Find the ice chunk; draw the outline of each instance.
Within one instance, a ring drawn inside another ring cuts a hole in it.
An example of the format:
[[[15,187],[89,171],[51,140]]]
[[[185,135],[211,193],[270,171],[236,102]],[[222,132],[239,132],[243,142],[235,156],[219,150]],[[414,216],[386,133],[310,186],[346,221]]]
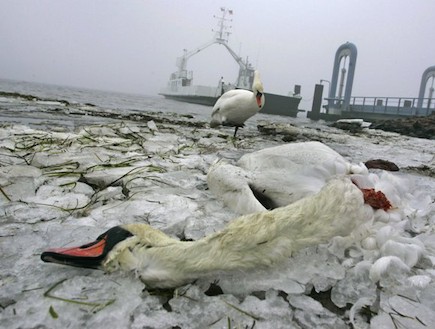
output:
[[[376,239],[378,247],[380,247],[386,242],[391,239],[393,239],[399,235],[396,229],[393,227],[389,225],[385,225],[377,231],[376,235]]]
[[[411,286],[421,289],[426,287],[431,281],[432,280],[430,276],[426,275],[413,275],[415,276],[408,277],[407,280]]]
[[[1,208],[5,213],[0,212],[0,214],[4,215],[4,219],[13,218],[13,221],[17,223],[24,223],[31,224],[41,222],[50,221],[55,219],[59,220],[64,219],[70,214],[58,207],[53,207],[49,205],[41,205],[30,203],[31,204],[21,203],[8,203]]]
[[[8,166],[0,167],[0,185],[2,188],[2,193],[0,193],[0,200],[4,201],[26,201],[30,197],[34,196],[36,190],[44,180],[41,176],[43,171],[35,167],[31,166],[17,165],[19,166]]]
[[[38,190],[34,198],[30,198],[27,200],[37,203],[45,205],[52,205],[60,208],[66,210],[72,210],[81,208],[86,206],[90,201],[90,197],[93,193],[93,189],[88,186],[85,190],[84,186],[79,185],[78,191],[80,191],[80,186],[82,192],[87,194],[75,193],[74,187],[70,189],[66,188],[62,188],[58,186],[48,185],[42,185]]]
[[[177,314],[178,324],[182,327],[187,327],[204,328],[209,327],[223,318],[230,318],[234,322],[243,326],[247,325],[251,326],[255,319],[250,313],[241,311],[240,302],[234,296],[228,295],[221,295],[213,297],[209,297],[205,295],[195,286],[190,286],[187,290],[179,289],[176,296],[169,301],[169,304],[173,313]],[[202,316],[207,313],[207,316]]]
[[[133,328],[139,328],[145,324],[151,328],[166,328],[177,326],[184,328],[221,328],[221,326],[242,327],[270,328],[300,328],[296,325],[293,326],[292,317],[292,310],[285,299],[279,295],[277,291],[271,290],[267,291],[262,299],[252,296],[248,296],[241,302],[233,296],[229,295],[207,296],[195,285],[188,285],[176,289],[172,296],[154,294],[152,304],[147,297],[143,305],[139,305],[133,313]]]
[[[155,133],[155,135],[144,142],[142,145],[146,153],[157,154],[163,154],[169,152],[176,152],[178,149],[178,136],[174,134],[175,135],[167,134]]]
[[[151,121],[147,121],[147,127],[152,131],[158,131],[158,130],[157,126],[153,120],[149,120]]]
[[[383,300],[380,306],[382,311],[390,315],[393,323],[400,323],[400,325],[406,328],[430,328],[435,322],[435,312],[431,309],[416,300],[402,296],[397,295]]]
[[[289,303],[296,309],[294,315],[295,319],[302,327],[309,328],[320,328],[343,329],[348,328],[345,322],[338,317],[333,313],[323,307],[321,303],[308,296],[303,295],[299,296],[293,296],[289,297]]]
[[[314,246],[296,252],[289,261],[287,265],[289,269],[287,276],[302,284],[312,283],[317,291],[324,291],[330,288],[336,281],[344,278],[345,274],[345,269],[339,262],[336,256],[332,255],[327,248]]]
[[[146,170],[145,168],[129,167],[122,167],[118,168],[113,168],[95,171],[93,172],[89,172],[83,175],[87,183],[93,185],[97,186],[100,188],[104,188],[112,184],[120,185],[124,180],[126,181],[132,179],[134,175]],[[131,175],[128,178],[127,175]]]
[[[369,250],[375,250],[377,247],[376,239],[375,238],[370,236],[366,238],[361,241],[361,245],[364,249]]]
[[[398,281],[402,281],[410,270],[410,268],[399,258],[395,256],[386,256],[380,258],[375,262],[371,268],[369,273],[370,279],[374,282],[380,282],[382,286],[393,284]]]
[[[164,310],[161,299],[155,296],[146,296],[138,307],[131,312],[131,329],[140,329],[147,328],[151,329],[170,328],[177,328],[182,323],[189,323],[187,320],[182,322],[180,320],[180,315],[172,312],[168,312],[165,308]],[[194,328],[193,324],[196,322],[193,318],[190,323]]]
[[[415,266],[423,253],[423,249],[418,244],[406,243],[402,243],[392,240],[388,240],[382,245],[381,250],[381,256],[396,256],[402,260],[407,266],[411,267]]]
[[[349,304],[354,304],[361,298],[372,300],[375,300],[377,295],[376,290],[376,284],[369,279],[369,272],[371,267],[371,263],[367,261],[362,261],[346,273],[346,277],[342,280],[338,281],[336,285],[332,288],[331,295],[331,299],[338,307],[342,308]]]
[[[258,317],[255,328],[263,328],[296,328],[296,325],[292,325],[293,312],[283,297],[279,296],[277,290],[270,290],[266,292],[264,300],[259,300],[257,297],[249,296],[241,303],[240,308]]]
[[[419,298],[421,303],[427,306],[430,310],[435,310],[435,283],[432,279],[432,282],[423,289],[420,293]]]
[[[370,328],[373,329],[398,329],[397,325],[393,322],[393,319],[391,315],[384,313],[380,313],[372,318],[370,322]]]
[[[373,296],[373,298],[366,298],[368,297],[358,299],[351,308],[349,314],[349,319],[353,326],[353,328],[358,328],[360,329],[369,328],[369,324],[365,321],[365,319],[358,315],[359,312],[363,307],[372,305],[376,298],[376,296]]]
[[[283,291],[289,294],[299,294],[305,292],[305,285],[300,283],[289,277],[289,273],[288,269],[281,267],[270,269],[258,269],[244,273],[235,273],[231,275],[225,275],[219,276],[219,285],[225,293],[230,293],[234,295],[243,297],[255,291],[266,291],[269,289],[274,289]]]
[[[39,169],[33,166],[27,165],[29,166],[19,165],[16,165],[12,166],[6,166],[0,167],[0,179],[2,180],[11,181],[18,177],[25,177],[36,178],[42,175],[42,171]],[[2,181],[3,185],[5,183]]]

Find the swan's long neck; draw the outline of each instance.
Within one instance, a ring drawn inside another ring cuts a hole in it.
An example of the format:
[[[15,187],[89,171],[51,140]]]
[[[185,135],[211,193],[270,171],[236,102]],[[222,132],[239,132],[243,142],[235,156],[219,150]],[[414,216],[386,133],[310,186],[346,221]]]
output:
[[[198,277],[220,271],[241,270],[261,266],[269,266],[291,255],[293,251],[315,244],[323,243],[338,235],[347,235],[355,228],[359,221],[369,218],[373,213],[370,207],[364,205],[363,196],[360,190],[347,179],[341,179],[327,185],[319,194],[301,200],[286,207],[276,209],[269,212],[255,213],[238,218],[229,225],[224,230],[206,237],[195,242],[182,242],[171,239],[161,246],[130,248],[127,252],[133,255],[131,269],[135,269],[145,282],[160,287],[176,286]]]
[[[254,77],[252,85],[252,90],[254,94],[255,96],[259,90],[262,94],[263,92],[263,86],[258,72],[257,71],[254,73]]]

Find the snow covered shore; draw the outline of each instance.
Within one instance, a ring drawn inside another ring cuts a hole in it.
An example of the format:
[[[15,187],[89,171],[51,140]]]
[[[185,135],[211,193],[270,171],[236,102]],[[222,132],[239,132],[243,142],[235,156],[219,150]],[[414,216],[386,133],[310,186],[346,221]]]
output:
[[[11,123],[0,126],[0,328],[245,328],[350,328],[429,328],[435,321],[435,177],[435,142],[367,129],[354,136],[327,126],[306,124],[280,125],[262,122],[273,134],[260,133],[256,128],[248,127],[240,132],[240,140],[230,139],[231,130],[213,130],[201,125],[192,126],[186,118],[164,115],[166,120],[113,120],[104,124],[85,124],[73,130],[60,127],[52,130]],[[43,263],[39,257],[44,249],[90,242],[108,228],[124,223],[145,222],[179,239],[197,239],[220,229],[237,215],[226,208],[207,188],[206,175],[211,163],[222,158],[235,162],[242,154],[283,143],[283,131],[294,140],[320,140],[354,163],[380,157],[395,162],[402,170],[395,175],[407,185],[402,187],[416,198],[400,214],[383,218],[361,233],[369,240],[337,238],[329,244],[305,249],[297,253],[283,267],[204,279],[171,291],[149,291],[134,275],[114,274],[106,275],[102,272]],[[409,257],[403,261],[394,252],[405,248]]]

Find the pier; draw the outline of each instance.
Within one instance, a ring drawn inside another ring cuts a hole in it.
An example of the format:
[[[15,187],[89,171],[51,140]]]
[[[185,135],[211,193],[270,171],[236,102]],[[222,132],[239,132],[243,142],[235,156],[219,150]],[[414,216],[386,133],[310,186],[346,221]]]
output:
[[[347,42],[339,47],[336,53],[331,81],[322,79],[315,87],[312,110],[307,112],[307,117],[316,120],[320,119],[332,121],[344,118],[358,118],[368,120],[393,119],[414,116],[428,116],[435,112],[434,84],[435,80],[435,66],[431,66],[424,71],[421,80],[418,97],[394,97],[364,96],[351,96],[357,57],[357,49],[354,44]],[[323,98],[323,82],[329,83],[329,88],[328,97]],[[326,105],[322,106],[323,99],[327,101]]]

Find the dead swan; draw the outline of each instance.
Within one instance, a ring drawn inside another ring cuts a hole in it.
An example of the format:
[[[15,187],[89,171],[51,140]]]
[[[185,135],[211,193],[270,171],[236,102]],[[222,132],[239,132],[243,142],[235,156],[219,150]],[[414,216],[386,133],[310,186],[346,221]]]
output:
[[[211,166],[207,176],[208,188],[227,206],[238,213],[245,214],[285,206],[302,198],[318,192],[331,177],[356,174],[366,183],[359,186],[366,187],[375,187],[369,175],[368,168],[377,168],[384,163],[352,164],[331,148],[320,142],[303,142],[299,143],[291,143],[259,150],[242,156],[235,165],[220,161]]]
[[[129,224],[115,227],[99,236],[97,241],[80,247],[51,249],[41,254],[42,261],[82,267],[101,268],[109,272],[117,270],[133,271],[150,287],[173,287],[181,285],[199,277],[222,271],[242,270],[265,266],[272,266],[290,256],[295,251],[308,246],[326,242],[335,236],[346,236],[357,226],[371,219],[373,215],[373,209],[364,202],[363,193],[348,177],[330,180],[318,193],[300,200],[287,206],[270,211],[256,213],[240,217],[231,222],[225,229],[193,242],[183,242],[169,237],[162,232],[144,224]]]

